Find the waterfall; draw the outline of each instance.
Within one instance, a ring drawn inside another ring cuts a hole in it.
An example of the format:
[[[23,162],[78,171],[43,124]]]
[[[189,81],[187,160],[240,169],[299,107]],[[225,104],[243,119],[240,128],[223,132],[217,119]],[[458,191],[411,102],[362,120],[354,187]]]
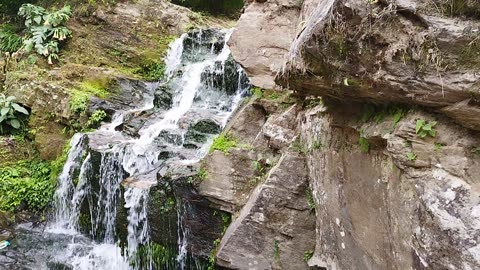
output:
[[[200,161],[207,153],[215,134],[224,127],[249,86],[248,79],[241,68],[232,60],[227,42],[232,31],[207,29],[187,33],[172,43],[165,59],[166,67],[165,78],[162,82],[146,83],[141,104],[118,111],[113,115],[111,123],[105,123],[96,131],[84,134],[76,134],[72,139],[67,161],[58,180],[58,187],[55,194],[55,215],[46,232],[56,236],[67,235],[66,248],[50,255],[57,260],[69,263],[76,269],[139,269],[140,255],[149,257],[142,259],[142,269],[154,270],[152,254],[141,249],[150,245],[148,210],[151,187],[157,185],[157,171],[175,164],[186,165]],[[179,269],[185,269],[188,250],[188,229],[183,226],[182,216],[185,211],[181,202],[177,202],[178,218],[178,253],[176,257]],[[167,108],[155,107],[155,98],[171,91],[171,106]],[[213,132],[196,131],[192,128],[201,121],[208,121],[219,127]],[[126,126],[131,124],[139,126],[134,135]],[[167,158],[159,158],[162,152],[168,153]],[[127,224],[120,224],[123,219]]]

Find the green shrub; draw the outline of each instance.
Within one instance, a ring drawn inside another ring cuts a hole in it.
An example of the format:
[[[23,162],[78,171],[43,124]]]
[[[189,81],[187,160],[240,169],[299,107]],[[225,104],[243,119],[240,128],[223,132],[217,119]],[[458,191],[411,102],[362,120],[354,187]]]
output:
[[[11,96],[7,97],[3,94],[0,94],[0,134],[4,134],[8,132],[13,129],[14,130],[20,130],[21,126],[22,119],[21,114],[25,115],[29,114],[27,110],[15,102],[15,97]]]
[[[72,14],[70,6],[66,5],[61,9],[50,12],[42,7],[29,4],[23,4],[19,10],[18,15],[25,19],[25,25],[27,29],[27,33],[24,40],[24,47],[27,52],[34,50],[37,54],[45,56],[48,60],[48,64],[53,64],[53,60],[58,60],[59,58],[60,47],[61,43],[72,36],[72,31],[65,26]]]
[[[164,77],[165,69],[165,65],[162,61],[158,60],[160,61],[154,61],[150,63],[142,65],[137,69],[133,72],[139,75],[146,80],[151,81],[156,81],[160,80]]]
[[[13,211],[22,203],[26,206],[28,210],[36,211],[40,211],[45,209],[51,201],[55,188],[55,178],[52,181],[50,163],[42,161],[21,161],[11,166],[0,168],[0,210]]]

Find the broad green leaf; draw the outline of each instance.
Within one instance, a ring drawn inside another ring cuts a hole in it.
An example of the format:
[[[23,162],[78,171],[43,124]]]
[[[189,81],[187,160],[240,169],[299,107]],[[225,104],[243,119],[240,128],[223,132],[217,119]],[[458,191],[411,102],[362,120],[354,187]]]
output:
[[[10,119],[10,124],[13,128],[18,129],[20,128],[20,122],[16,119],[12,119],[11,121]]]
[[[432,130],[432,127],[430,123],[429,124],[425,124],[422,128],[422,130],[424,130],[428,131]]]
[[[5,107],[7,108],[2,108],[0,112],[1,117],[2,116],[5,116],[9,113],[10,109],[11,108]]]
[[[29,114],[27,110],[19,105],[15,103],[13,103],[12,106],[15,110],[26,115],[28,115]]]
[[[430,123],[431,127],[432,127],[436,126],[437,122],[438,121],[433,121],[431,122]]]
[[[34,19],[34,21],[37,23],[35,24],[40,24],[42,20],[42,16],[36,16]]]
[[[429,133],[430,136],[432,137],[436,137],[436,131],[434,130],[430,130]]]
[[[427,135],[427,131],[421,130],[423,131],[420,131],[419,135],[421,138],[425,138]]]
[[[424,126],[425,122],[424,120],[420,119],[418,121],[417,119],[416,126],[416,133],[418,134],[422,127]]]

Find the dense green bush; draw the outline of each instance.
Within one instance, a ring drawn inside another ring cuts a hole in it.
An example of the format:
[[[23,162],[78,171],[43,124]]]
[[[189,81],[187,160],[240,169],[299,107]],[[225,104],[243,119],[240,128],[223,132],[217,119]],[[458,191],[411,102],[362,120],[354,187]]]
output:
[[[7,166],[0,168],[0,210],[10,211],[21,210],[17,208],[22,205],[24,206],[25,210],[37,211],[45,209],[50,202],[54,192],[55,186],[55,181],[52,181],[51,174],[51,168],[49,162],[39,161],[21,161],[11,166]]]

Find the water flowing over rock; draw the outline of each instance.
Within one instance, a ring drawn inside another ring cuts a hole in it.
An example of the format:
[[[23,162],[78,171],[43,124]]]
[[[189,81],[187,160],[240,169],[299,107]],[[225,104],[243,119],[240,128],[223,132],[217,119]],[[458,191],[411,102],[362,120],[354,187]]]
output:
[[[197,174],[196,170],[187,170],[206,154],[214,136],[219,134],[249,86],[248,80],[241,69],[231,58],[229,48],[226,44],[230,34],[230,30],[209,29],[189,32],[171,45],[170,54],[166,57],[167,77],[164,82],[147,83],[119,78],[119,96],[105,101],[93,102],[93,109],[104,109],[111,114],[111,122],[102,124],[98,131],[75,135],[71,142],[71,148],[55,196],[55,219],[47,228],[47,237],[57,238],[64,251],[41,247],[41,254],[48,254],[48,262],[36,256],[34,266],[55,269],[162,269],[201,269],[201,258],[206,259],[213,248],[213,240],[219,237],[222,220],[214,217],[214,209],[208,208],[208,201],[195,194],[187,178]],[[27,230],[24,238],[35,237],[36,232]],[[181,147],[193,139],[196,147]]]

